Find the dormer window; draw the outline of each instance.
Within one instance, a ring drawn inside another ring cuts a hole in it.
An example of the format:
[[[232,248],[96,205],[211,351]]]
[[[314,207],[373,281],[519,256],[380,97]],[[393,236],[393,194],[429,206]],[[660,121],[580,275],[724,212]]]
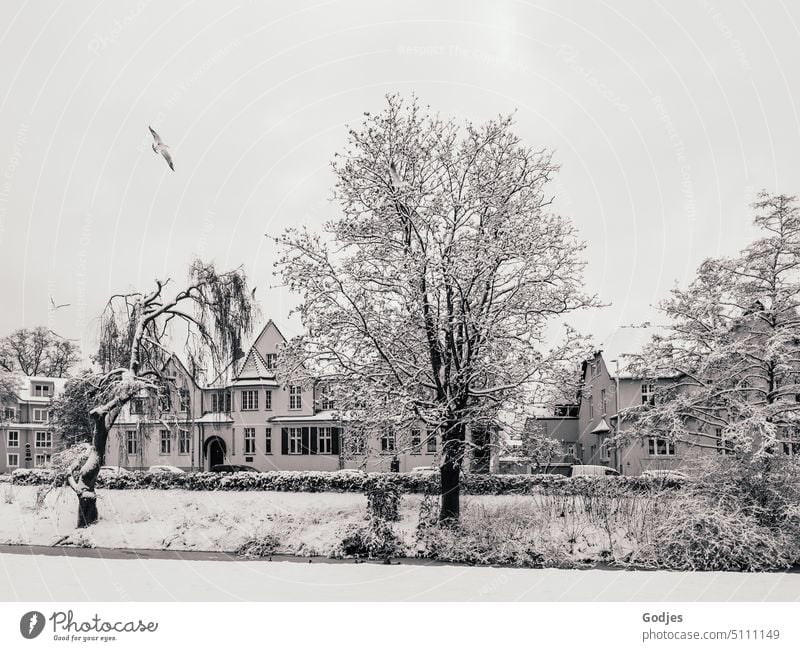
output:
[[[272,353],[264,355],[264,359],[267,369],[272,370],[277,368],[277,354]]]
[[[44,384],[33,384],[33,393],[34,397],[51,397],[52,393],[50,385]]]

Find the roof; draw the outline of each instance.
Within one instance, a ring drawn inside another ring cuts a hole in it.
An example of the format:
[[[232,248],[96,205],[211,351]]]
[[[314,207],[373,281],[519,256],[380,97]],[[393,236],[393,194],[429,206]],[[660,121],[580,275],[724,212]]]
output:
[[[332,410],[323,410],[311,415],[274,416],[267,419],[268,422],[284,423],[303,422],[328,422],[337,423],[345,420],[349,420],[347,416],[337,415]]]
[[[596,434],[600,434],[610,432],[611,428],[605,418],[601,418],[600,422],[598,424],[590,433]]]
[[[213,412],[205,414],[201,417],[194,420],[195,423],[203,423],[222,424],[233,423],[234,419],[227,413],[220,413]]]

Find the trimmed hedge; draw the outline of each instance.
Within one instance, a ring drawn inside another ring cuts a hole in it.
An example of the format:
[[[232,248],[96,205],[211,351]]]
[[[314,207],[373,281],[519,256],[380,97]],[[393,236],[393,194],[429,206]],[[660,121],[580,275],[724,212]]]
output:
[[[316,471],[271,471],[259,473],[240,472],[232,473],[191,472],[182,474],[135,472],[105,480],[98,478],[98,487],[112,489],[158,489],[313,492],[366,492],[367,487],[376,482],[394,487],[401,493],[421,493],[438,494],[440,490],[439,476],[411,473],[367,473],[355,470],[345,470],[336,472]],[[522,495],[534,493],[592,494],[602,491],[603,495],[641,492],[680,487],[682,482],[638,477],[591,477],[567,478],[560,475],[513,475],[488,474],[484,475],[468,475],[462,478],[462,493],[470,495]],[[16,471],[11,482],[21,485],[51,484],[64,485],[64,478],[45,470]]]

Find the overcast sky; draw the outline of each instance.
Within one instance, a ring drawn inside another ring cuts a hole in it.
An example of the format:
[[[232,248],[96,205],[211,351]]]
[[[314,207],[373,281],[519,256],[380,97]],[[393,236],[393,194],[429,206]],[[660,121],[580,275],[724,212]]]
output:
[[[477,122],[516,110],[516,129],[528,145],[554,149],[562,170],[551,188],[559,212],[571,218],[588,244],[586,285],[612,306],[572,320],[613,354],[633,347],[633,331],[620,325],[658,320],[652,308],[676,282],[686,282],[704,257],[736,253],[753,235],[749,206],[759,189],[800,194],[799,42],[800,8],[784,2],[436,2],[129,2],[34,3],[3,0],[0,10],[0,268],[3,292],[0,333],[43,324],[92,348],[97,316],[111,292],[148,288],[154,277],[184,278],[188,262],[197,254],[226,268],[243,264],[258,292],[263,312],[290,335],[300,328],[288,315],[294,299],[281,289],[270,289],[275,252],[264,235],[301,222],[315,227],[336,214],[329,161],[346,140],[345,123],[358,124],[364,111],[380,111],[386,92],[414,93],[442,113]],[[175,173],[150,150],[149,123],[174,150]],[[70,307],[50,310],[50,297]]]

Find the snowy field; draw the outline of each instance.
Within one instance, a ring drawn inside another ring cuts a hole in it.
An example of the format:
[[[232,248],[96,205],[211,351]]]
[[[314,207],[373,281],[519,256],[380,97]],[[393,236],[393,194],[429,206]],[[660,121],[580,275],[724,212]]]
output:
[[[523,569],[454,566],[388,565],[361,563],[238,561],[119,560],[0,554],[0,600],[9,601],[272,601],[651,601],[800,601],[800,573],[761,574],[641,572],[593,570]]]
[[[358,493],[240,492],[229,491],[207,492],[176,490],[102,490],[98,492],[101,521],[87,530],[75,529],[77,502],[70,488],[51,489],[41,500],[38,486],[0,485],[0,543],[42,545],[60,544],[95,547],[213,551],[233,552],[247,540],[273,533],[280,542],[277,552],[309,556],[331,556],[341,539],[343,528],[350,523],[363,523],[366,511],[366,498]],[[643,526],[637,516],[625,517],[613,532],[611,541],[599,522],[591,520],[581,511],[544,496],[464,496],[461,501],[465,517],[491,518],[493,512],[514,530],[523,526],[521,516],[526,515],[531,535],[546,542],[547,548],[569,560],[609,560],[609,547],[618,555],[624,555],[631,545],[631,536],[624,530]],[[416,553],[415,535],[422,496],[405,494],[401,500],[400,521],[392,524],[410,556]]]

